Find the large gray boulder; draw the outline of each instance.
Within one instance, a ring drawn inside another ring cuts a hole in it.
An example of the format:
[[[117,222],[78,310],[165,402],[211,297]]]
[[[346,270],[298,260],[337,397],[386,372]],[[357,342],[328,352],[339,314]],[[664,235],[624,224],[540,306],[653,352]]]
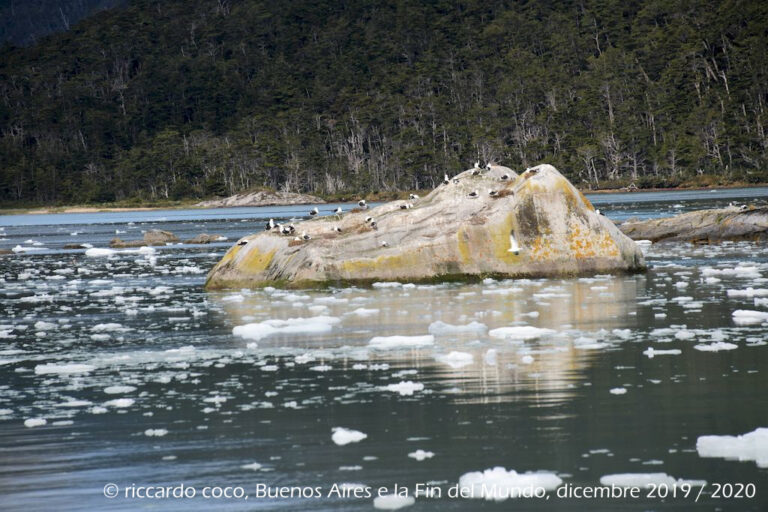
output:
[[[727,208],[695,211],[682,214],[672,217],[639,221],[629,221],[622,224],[620,228],[625,234],[635,240],[647,239],[654,242],[667,241],[688,241],[696,243],[715,243],[723,241],[763,241],[768,240],[768,206],[759,208],[744,206],[739,207],[733,206]]]
[[[403,209],[410,201],[394,201],[372,209],[322,217],[296,224],[296,234],[306,233],[311,239],[301,240],[267,231],[245,237],[232,247],[208,275],[207,288],[280,286],[297,287],[393,280],[418,281],[453,278],[559,276],[609,272],[631,272],[645,269],[645,264],[640,249],[610,221],[596,212],[588,200],[552,166],[545,163],[503,182],[494,170],[474,176],[470,170],[462,173],[423,198],[411,201],[414,207]],[[373,216],[376,226],[365,220]]]

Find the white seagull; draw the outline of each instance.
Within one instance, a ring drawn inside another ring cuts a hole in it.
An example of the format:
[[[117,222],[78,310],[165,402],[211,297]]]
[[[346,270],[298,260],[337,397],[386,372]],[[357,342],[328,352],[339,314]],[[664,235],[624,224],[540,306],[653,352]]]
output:
[[[314,207],[309,213],[310,216],[314,216],[318,215],[319,211],[317,207]]]

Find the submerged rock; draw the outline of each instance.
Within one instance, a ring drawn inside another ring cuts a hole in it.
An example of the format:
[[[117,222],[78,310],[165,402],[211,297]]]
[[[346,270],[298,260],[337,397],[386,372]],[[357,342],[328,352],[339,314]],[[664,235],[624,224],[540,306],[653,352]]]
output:
[[[144,233],[144,236],[142,240],[125,241],[117,237],[112,239],[109,245],[113,248],[126,248],[148,246],[162,246],[171,243],[179,242],[179,239],[172,233],[168,231],[158,230],[151,230]]]
[[[220,235],[202,233],[190,239],[184,241],[185,244],[207,244],[219,241],[226,240],[226,238]]]
[[[236,194],[226,198],[203,201],[195,205],[199,207],[214,208],[226,207],[259,206],[295,205],[300,204],[316,204],[325,203],[322,199],[311,195],[278,191],[259,191],[255,192]]]
[[[620,228],[625,234],[635,240],[650,240],[654,242],[665,241],[688,241],[696,243],[714,243],[722,241],[764,241],[768,239],[768,207],[739,207],[733,206],[728,208],[696,211],[686,213],[672,217],[639,221],[629,221],[622,224]]]
[[[306,234],[308,238],[281,235],[272,230],[245,237],[230,249],[208,275],[207,288],[276,286],[303,287],[339,283],[385,281],[419,281],[450,278],[513,277],[576,275],[600,272],[629,272],[644,269],[645,265],[640,249],[608,219],[598,214],[588,200],[552,166],[544,164],[502,181],[495,170],[474,175],[472,170],[462,173],[434,190],[424,198],[413,201],[394,201],[369,210],[356,210],[340,216],[330,215],[297,224],[295,234]]]

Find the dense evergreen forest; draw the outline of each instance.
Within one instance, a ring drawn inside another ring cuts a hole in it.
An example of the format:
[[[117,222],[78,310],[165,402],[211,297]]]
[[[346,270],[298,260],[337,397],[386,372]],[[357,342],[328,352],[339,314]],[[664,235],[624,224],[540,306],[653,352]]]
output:
[[[552,0],[544,1],[200,0],[133,0],[124,7],[99,13],[30,47],[4,46],[0,52],[0,198],[6,203],[60,203],[176,199],[229,194],[255,187],[333,194],[432,188],[447,173],[465,170],[474,160],[494,160],[516,169],[543,162],[553,163],[583,188],[616,183],[639,186],[674,186],[683,182],[768,181],[768,2],[761,0]]]

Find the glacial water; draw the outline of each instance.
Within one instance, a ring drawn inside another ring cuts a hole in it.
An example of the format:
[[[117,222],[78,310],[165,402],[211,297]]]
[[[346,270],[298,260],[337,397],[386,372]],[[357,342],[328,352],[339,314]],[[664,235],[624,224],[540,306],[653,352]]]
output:
[[[234,290],[208,293],[202,289],[206,272],[239,237],[260,229],[267,217],[303,217],[307,206],[147,212],[0,216],[0,248],[18,250],[13,256],[0,256],[0,510],[768,510],[768,246],[737,242],[703,247],[688,244],[644,244],[649,272],[637,275],[425,285],[380,283],[370,288],[331,289],[329,291]],[[613,219],[659,216],[735,202],[766,203],[768,189],[590,195],[596,206]],[[142,230],[165,229],[184,239],[203,232],[222,235],[227,240],[198,247],[184,244],[88,257],[84,249],[62,249],[66,243],[108,247],[109,238],[141,239]],[[553,488],[600,486],[624,478],[666,482],[670,495],[591,500],[557,496]],[[448,497],[448,489],[495,482],[548,488],[547,497],[499,500]],[[139,498],[146,486],[195,490],[195,498]],[[443,493],[415,496],[415,504],[405,497],[376,499],[379,488],[406,489],[410,498],[426,485]],[[307,497],[260,498],[260,491],[300,485]],[[754,484],[754,497],[734,497],[723,484]],[[205,487],[229,488],[239,499],[201,496]],[[712,438],[710,445],[696,442],[702,437],[753,434],[745,439]],[[335,487],[363,497],[329,496]]]

